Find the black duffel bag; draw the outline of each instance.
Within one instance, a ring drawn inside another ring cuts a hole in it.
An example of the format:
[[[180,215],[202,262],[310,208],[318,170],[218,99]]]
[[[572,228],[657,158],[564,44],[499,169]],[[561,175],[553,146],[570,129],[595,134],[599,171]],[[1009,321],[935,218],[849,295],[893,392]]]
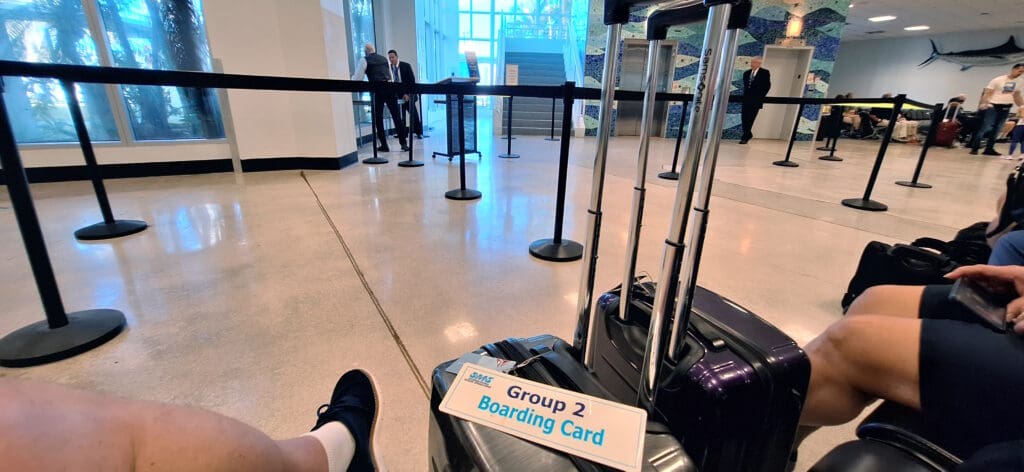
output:
[[[902,244],[892,245],[872,240],[864,249],[856,271],[841,302],[844,313],[856,297],[870,287],[878,285],[910,285],[951,284],[951,280],[945,279],[944,275],[961,265],[948,256],[933,250],[912,245]]]

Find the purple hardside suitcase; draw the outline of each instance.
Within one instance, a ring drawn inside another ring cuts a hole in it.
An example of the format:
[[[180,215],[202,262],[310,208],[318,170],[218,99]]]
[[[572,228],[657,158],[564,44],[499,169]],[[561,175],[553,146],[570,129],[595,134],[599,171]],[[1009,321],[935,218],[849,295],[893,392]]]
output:
[[[688,454],[702,472],[725,471],[782,471],[787,465],[808,383],[810,367],[807,357],[794,341],[769,323],[724,297],[698,286],[694,294],[692,313],[682,355],[678,362],[665,361],[655,408],[658,417],[681,439]],[[604,293],[597,301],[596,356],[593,369],[603,385],[622,401],[636,401],[655,284],[642,281],[634,285],[629,320],[623,323],[618,317],[620,294],[618,289]]]

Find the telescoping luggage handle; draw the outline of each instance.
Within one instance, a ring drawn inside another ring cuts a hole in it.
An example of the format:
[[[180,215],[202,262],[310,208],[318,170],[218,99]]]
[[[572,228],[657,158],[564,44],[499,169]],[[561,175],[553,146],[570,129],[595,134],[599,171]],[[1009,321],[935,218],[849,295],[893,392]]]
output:
[[[583,272],[578,292],[577,317],[578,322],[587,324],[580,327],[582,333],[578,332],[576,338],[577,342],[576,347],[582,350],[584,364],[589,368],[593,368],[593,347],[589,340],[593,338],[595,324],[592,319],[592,305],[602,213],[603,188],[608,145],[611,129],[612,110],[619,57],[618,53],[621,33],[621,26],[629,21],[629,11],[632,7],[657,3],[647,0],[606,0],[604,23],[608,26],[602,80],[602,87],[590,203],[588,209],[588,218],[582,265]]]
[[[686,247],[683,240],[698,178],[699,158],[703,156],[703,177],[697,197],[698,206],[694,208],[697,232],[706,224],[707,202],[710,196],[711,178],[728,101],[739,28],[745,26],[750,10],[749,0],[717,1],[708,0],[704,3],[709,9],[703,47],[698,68],[693,105],[685,144],[684,161],[678,182],[671,222],[656,286],[641,375],[638,404],[654,405],[659,373],[663,359],[667,321],[672,312],[677,285],[681,285],[680,275],[685,273],[687,279],[693,278],[700,248],[700,237],[692,238],[695,233],[691,231],[690,247]],[[688,312],[681,316],[677,315],[673,328],[673,340],[680,334],[675,332],[676,327],[682,327],[685,336],[685,325],[688,321]],[[692,292],[684,287],[681,298]],[[704,149],[706,138],[708,147]]]
[[[656,6],[657,10],[649,13],[647,25],[647,38],[649,42],[640,133],[640,141],[627,242],[626,259],[622,285],[623,289],[620,293],[619,316],[624,322],[628,317],[632,292],[629,288],[634,281],[640,234],[642,223],[646,192],[645,188],[650,139],[653,129],[653,117],[658,75],[660,68],[660,51],[662,40],[666,38],[668,28],[673,24],[685,23],[690,18],[705,18],[706,10],[699,0],[677,0]]]
[[[612,111],[616,73],[618,66],[618,53],[621,31],[621,24],[629,21],[629,9],[635,6],[650,4],[654,2],[630,0],[606,0],[605,9],[605,22],[608,26],[608,31],[602,80],[602,89],[590,205],[588,211],[588,224],[584,246],[583,263],[583,271],[578,292],[577,311],[577,321],[583,325],[578,327],[576,347],[582,350],[584,364],[589,368],[593,369],[595,345],[590,341],[594,339],[596,326],[592,304],[602,215],[601,210],[607,153],[608,140],[610,136]],[[704,12],[691,11],[692,19],[680,23],[700,21],[705,18]],[[701,6],[701,0],[693,0],[685,3],[693,6]]]

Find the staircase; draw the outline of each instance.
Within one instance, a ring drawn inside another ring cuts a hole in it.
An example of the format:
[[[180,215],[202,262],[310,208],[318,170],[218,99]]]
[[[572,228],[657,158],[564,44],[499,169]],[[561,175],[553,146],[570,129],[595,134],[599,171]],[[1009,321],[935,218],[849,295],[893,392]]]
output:
[[[505,52],[505,64],[515,64],[519,66],[519,85],[563,85],[566,80],[563,54],[542,52]],[[551,128],[551,98],[516,97],[513,102],[512,135],[549,135]],[[562,118],[562,100],[555,100],[555,135],[560,137]],[[508,110],[507,105],[503,107],[501,128],[503,134],[508,118]]]

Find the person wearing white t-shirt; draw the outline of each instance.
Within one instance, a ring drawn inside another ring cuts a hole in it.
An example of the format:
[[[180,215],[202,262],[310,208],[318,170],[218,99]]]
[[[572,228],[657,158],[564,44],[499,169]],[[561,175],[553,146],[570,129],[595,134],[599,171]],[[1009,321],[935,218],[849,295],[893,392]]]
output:
[[[1024,97],[1021,92],[1024,88],[1024,63],[1019,63],[1014,65],[1009,74],[997,77],[991,80],[983,92],[978,109],[982,119],[982,124],[972,138],[970,145],[970,154],[977,154],[983,137],[987,138],[987,144],[983,155],[996,156],[1002,155],[994,149],[994,145],[1003,124],[1007,119],[1011,109],[1015,104],[1019,107],[1024,107]]]

